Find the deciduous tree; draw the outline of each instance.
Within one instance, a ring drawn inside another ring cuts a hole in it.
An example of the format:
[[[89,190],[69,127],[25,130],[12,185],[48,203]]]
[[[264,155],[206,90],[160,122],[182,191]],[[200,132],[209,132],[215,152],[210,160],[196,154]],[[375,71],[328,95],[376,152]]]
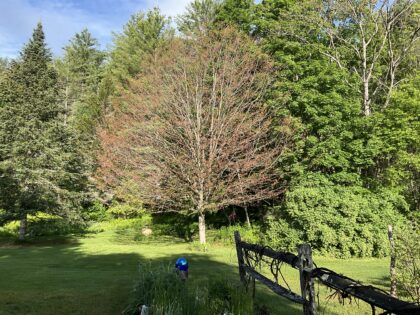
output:
[[[222,32],[200,37],[192,41],[175,40],[170,48],[151,60],[146,72],[130,84],[130,94],[119,100],[118,111],[109,116],[107,128],[100,133],[104,150],[101,160],[102,174],[109,183],[116,182],[127,176],[135,178],[142,186],[142,197],[148,205],[156,209],[175,210],[189,209],[198,215],[200,242],[205,244],[205,214],[232,205],[242,205],[278,197],[282,189],[281,181],[275,167],[276,159],[287,142],[285,134],[279,134],[275,144],[272,137],[271,115],[264,103],[264,97],[269,80],[270,65],[266,59],[246,37],[231,29],[227,29]]]

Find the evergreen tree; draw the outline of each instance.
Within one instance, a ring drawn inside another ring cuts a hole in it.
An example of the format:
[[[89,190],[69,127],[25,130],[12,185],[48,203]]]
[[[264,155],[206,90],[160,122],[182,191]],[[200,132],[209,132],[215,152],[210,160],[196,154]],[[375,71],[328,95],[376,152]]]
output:
[[[73,37],[68,45],[64,49],[64,55],[62,59],[57,60],[55,64],[59,74],[60,82],[65,112],[64,116],[65,122],[69,121],[73,126],[83,134],[91,135],[95,130],[96,123],[100,116],[102,109],[100,89],[104,70],[105,53],[99,50],[99,46],[98,42],[90,33],[86,28]]]
[[[159,9],[155,8],[145,14],[140,12],[133,15],[125,26],[121,34],[114,34],[114,46],[111,52],[111,59],[109,69],[115,79],[122,84],[126,84],[128,79],[135,77],[141,71],[141,63],[147,55],[153,53],[155,49],[164,44],[168,39],[172,37],[173,31],[169,26],[170,20],[161,14]]]
[[[5,58],[1,58],[0,56],[0,81],[4,78],[6,70],[7,70],[9,64],[9,60]]]
[[[186,13],[182,14],[177,18],[177,22],[179,30],[185,35],[189,36],[206,33],[210,29],[212,28],[217,17],[217,11],[220,7],[220,1],[214,0],[195,0],[189,4],[186,9]]]
[[[4,58],[0,57],[0,73],[2,73],[7,69],[9,62],[10,61],[6,58]]]
[[[219,8],[218,7],[216,21],[223,24],[228,24],[235,25],[244,31],[248,33],[252,33],[253,29],[253,25],[255,4],[253,0],[225,0]]]
[[[74,202],[84,188],[84,167],[75,136],[71,129],[64,124],[63,119],[64,109],[59,99],[58,75],[51,63],[51,54],[46,45],[42,26],[40,22],[35,29],[32,38],[24,47],[19,59],[13,62],[7,71],[5,79],[0,86],[0,170],[0,207],[6,210],[2,220],[20,220],[19,239],[24,240],[27,228],[27,217],[40,211],[61,215],[65,215],[70,203]]]

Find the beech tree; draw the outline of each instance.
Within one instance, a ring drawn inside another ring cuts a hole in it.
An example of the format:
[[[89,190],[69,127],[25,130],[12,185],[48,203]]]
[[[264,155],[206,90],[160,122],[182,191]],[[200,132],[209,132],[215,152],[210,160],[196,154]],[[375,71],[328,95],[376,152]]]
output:
[[[264,103],[264,97],[269,81],[270,64],[246,36],[230,29],[199,37],[195,40],[177,40],[172,42],[171,47],[151,59],[146,71],[142,76],[131,82],[129,92],[117,101],[116,111],[106,118],[107,125],[99,134],[103,147],[103,152],[100,158],[102,176],[108,184],[114,185],[125,178],[133,178],[141,184],[141,196],[146,204],[157,210],[178,210],[188,209],[198,215],[200,243],[206,243],[205,215],[209,212],[216,211],[228,206],[241,205],[276,198],[282,189],[282,182],[275,168],[276,158],[287,143],[287,133],[272,137],[271,115]]]

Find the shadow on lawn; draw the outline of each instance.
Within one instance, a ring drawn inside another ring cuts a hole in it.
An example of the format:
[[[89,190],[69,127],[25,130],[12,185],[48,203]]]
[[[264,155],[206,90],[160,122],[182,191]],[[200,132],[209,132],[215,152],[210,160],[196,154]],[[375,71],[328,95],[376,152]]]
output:
[[[212,259],[209,254],[188,251],[172,253],[170,247],[165,247],[160,259],[148,259],[138,253],[129,253],[107,254],[93,251],[87,252],[77,239],[69,238],[65,240],[44,239],[41,241],[5,247],[0,245],[0,314],[34,314],[38,315],[63,314],[107,314],[111,315],[118,314],[126,307],[131,297],[131,291],[138,277],[140,263],[149,262],[156,264],[173,264],[179,256],[184,256],[188,259],[190,267],[189,283],[198,287],[209,279],[214,278],[222,278],[228,281],[239,283],[237,267]],[[257,287],[257,304],[263,304],[268,305],[273,314],[301,314],[301,307],[291,303],[271,293],[268,289]],[[139,250],[143,244],[139,243]]]
[[[375,286],[379,286],[380,288],[385,290],[389,290],[390,286],[390,277],[389,275],[378,278],[371,280],[371,284]]]

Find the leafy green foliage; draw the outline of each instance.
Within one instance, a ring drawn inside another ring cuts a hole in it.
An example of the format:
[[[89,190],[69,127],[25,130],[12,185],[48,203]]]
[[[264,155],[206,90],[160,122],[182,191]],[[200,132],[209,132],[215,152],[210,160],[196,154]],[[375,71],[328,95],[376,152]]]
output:
[[[418,217],[416,223],[409,225],[409,228],[403,227],[398,228],[395,230],[396,262],[396,277],[398,290],[397,291],[398,295],[407,298],[416,303],[420,303],[420,252],[418,247],[420,242],[420,232],[418,228]]]
[[[393,95],[389,106],[380,111],[381,103],[374,106],[375,111],[368,117],[363,116],[360,93],[356,87],[360,85],[360,79],[351,68],[359,63],[358,58],[343,47],[333,47],[349,67],[344,67],[331,58],[331,42],[322,26],[327,21],[323,20],[322,1],[266,0],[247,9],[248,19],[232,19],[227,15],[220,14],[220,19],[236,22],[239,28],[247,30],[273,59],[277,67],[276,78],[267,101],[277,112],[277,119],[274,123],[274,130],[291,135],[291,145],[279,158],[279,170],[286,172],[287,188],[284,197],[272,210],[273,215],[268,222],[267,241],[273,245],[294,250],[297,244],[307,241],[320,251],[338,256],[383,256],[387,254],[386,225],[394,220],[404,220],[403,216],[418,208],[418,147],[419,143],[418,110],[418,80],[410,67],[399,73],[399,79],[406,78]],[[357,42],[357,32],[350,22],[337,25],[347,30],[342,35],[348,40]],[[387,58],[385,55],[376,61],[382,65],[374,69],[385,75]],[[393,36],[406,36],[407,29],[392,28]],[[384,95],[378,95],[374,102],[385,101]],[[415,63],[412,55],[406,65]]]
[[[237,25],[241,29],[248,33],[252,32],[252,26],[254,9],[255,5],[253,0],[224,0],[219,8],[218,7],[216,22],[223,24]]]
[[[9,65],[9,63],[10,63],[8,59],[0,57],[0,82],[4,77],[4,75]]]
[[[383,257],[389,255],[389,246],[387,238],[387,224],[400,222],[402,224],[406,221],[400,213],[407,211],[408,206],[404,199],[387,191],[375,194],[359,186],[345,186],[334,184],[324,177],[315,174],[311,176],[306,174],[306,180],[302,181],[287,194],[284,206],[279,212],[281,217],[273,217],[270,222],[266,237],[269,244],[292,251],[296,250],[297,246],[302,243],[309,243],[314,249],[323,254],[332,255],[345,258],[353,256],[362,257]]]
[[[101,222],[109,219],[109,216],[107,212],[107,209],[103,203],[98,200],[95,200],[90,206],[85,208],[82,214],[85,221],[90,222]]]
[[[28,222],[31,227],[26,237],[32,240],[42,237],[61,236],[67,236],[75,234],[84,234],[86,226],[81,222],[73,222],[65,218],[40,212],[33,215],[28,216]],[[19,221],[12,221],[5,224],[0,230],[0,235],[15,240],[17,239],[19,227]]]
[[[417,71],[415,75],[408,77],[406,81],[399,86],[391,99],[391,105],[382,112],[375,114],[375,121],[370,142],[375,146],[373,159],[374,163],[374,170],[371,169],[367,179],[368,183],[372,186],[377,187],[382,185],[388,187],[405,198],[410,205],[410,209],[413,213],[418,210],[420,206],[419,194],[420,172],[420,157],[419,153],[420,135],[420,123],[418,119],[420,116],[420,108],[419,104],[420,96],[420,72]]]
[[[139,216],[144,213],[144,209],[135,207],[128,204],[121,204],[117,203],[109,208],[106,212],[111,216],[115,218],[134,218]]]
[[[234,231],[239,231],[243,241],[250,243],[258,244],[261,243],[262,238],[261,231],[261,226],[255,225],[252,227],[237,225],[232,225],[227,227],[222,227],[216,231],[216,235],[214,237],[214,241],[219,241],[225,244],[231,245],[235,243],[234,236]]]

